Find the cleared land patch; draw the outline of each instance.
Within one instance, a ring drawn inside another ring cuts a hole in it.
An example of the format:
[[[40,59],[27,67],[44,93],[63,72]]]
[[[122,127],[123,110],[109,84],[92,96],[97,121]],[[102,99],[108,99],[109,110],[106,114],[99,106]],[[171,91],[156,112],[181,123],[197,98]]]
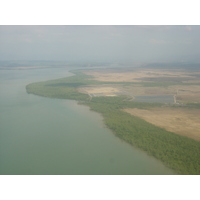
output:
[[[115,89],[110,89],[111,85],[105,85],[102,87],[92,86],[95,91],[91,93],[97,93],[105,96],[109,95],[106,91],[110,90],[110,95],[115,96],[116,95],[123,94],[131,97],[132,99],[136,96],[161,95],[175,95],[176,100],[175,103],[189,103],[193,102],[198,103],[200,102],[200,73],[198,70],[196,73],[192,72],[182,69],[153,69],[137,68],[133,69],[125,70],[119,69],[113,69],[85,70],[82,72],[93,77],[88,79],[94,80],[106,83],[117,82],[122,84],[116,85],[111,87]],[[78,90],[89,95],[91,87],[89,88],[87,87],[85,91],[82,89]]]
[[[123,71],[114,69],[104,70],[106,69],[102,70],[94,70],[96,71],[90,70],[84,71],[83,73],[90,75],[94,77],[93,79],[95,80],[109,82],[136,82],[147,81],[145,82],[154,81],[177,81],[190,81],[190,80],[194,81],[198,81],[194,76],[192,73],[187,72],[179,70],[169,70],[161,69],[163,70],[157,69],[136,69],[128,71]],[[199,71],[197,75],[200,75]]]
[[[176,91],[177,99],[178,101],[185,102],[198,102],[199,104],[200,100],[200,85],[173,85],[175,86],[170,86],[169,89],[175,91]]]
[[[137,108],[131,109],[124,109],[124,110],[132,115],[137,116],[145,120],[150,123],[165,129],[172,132],[185,136],[189,137],[198,141],[200,141],[200,110],[198,109],[178,108],[167,108],[161,107],[163,108],[153,108],[148,110],[138,109]]]
[[[79,92],[84,93],[91,95],[100,96],[115,96],[117,95],[115,94],[120,92],[119,89],[115,88],[116,87],[102,86],[87,86],[85,87],[80,87],[78,90]]]

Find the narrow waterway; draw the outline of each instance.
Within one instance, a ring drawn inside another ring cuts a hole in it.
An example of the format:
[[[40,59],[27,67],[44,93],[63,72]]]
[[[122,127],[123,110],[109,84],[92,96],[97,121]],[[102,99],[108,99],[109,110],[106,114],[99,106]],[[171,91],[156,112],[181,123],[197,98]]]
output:
[[[174,174],[171,170],[165,167],[162,163],[147,155],[143,152],[122,141],[113,135],[111,131],[104,126],[101,115],[90,111],[88,107],[79,105],[75,101],[45,98],[26,93],[25,87],[28,83],[70,76],[68,69],[62,68],[55,69],[50,68],[48,69],[12,70],[0,70],[0,174],[59,174],[63,175],[78,174],[139,174]]]

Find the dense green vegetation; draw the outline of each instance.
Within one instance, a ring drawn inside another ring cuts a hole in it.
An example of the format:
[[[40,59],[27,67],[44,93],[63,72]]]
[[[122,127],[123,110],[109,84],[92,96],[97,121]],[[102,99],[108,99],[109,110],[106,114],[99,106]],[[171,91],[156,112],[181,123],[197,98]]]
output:
[[[76,73],[79,75],[66,78],[62,78],[60,79],[42,82],[34,83],[27,85],[26,88],[27,92],[30,93],[46,97],[57,98],[65,99],[80,100],[86,100],[88,99],[88,95],[79,93],[76,90],[77,87],[81,85],[91,84],[92,80],[91,82],[86,80],[84,76],[84,78],[82,78],[83,75]]]
[[[97,103],[94,98],[91,102],[86,104],[93,110],[102,113],[104,118],[105,124],[119,137],[129,143],[143,150],[149,154],[160,160],[167,166],[173,169],[179,174],[200,174],[200,157],[199,159],[200,151],[200,143],[191,139],[181,136],[175,134],[167,131],[161,128],[155,126],[139,118],[124,112],[118,109],[124,107],[114,103],[112,104]],[[132,104],[132,107],[142,108],[149,107],[140,103]]]
[[[112,130],[114,134],[132,145],[141,149],[150,155],[162,161],[167,166],[179,174],[200,174],[200,142],[175,134],[153,125],[137,117],[131,115],[123,111],[124,108],[139,108],[143,109],[163,105],[156,103],[145,103],[141,102],[127,101],[125,96],[111,97],[97,97],[90,99],[88,95],[77,92],[77,87],[82,85],[99,84],[99,82],[92,80],[88,80],[90,77],[77,72],[75,76],[66,78],[43,82],[29,84],[26,88],[28,93],[34,94],[47,97],[77,100],[82,104],[87,105],[93,110],[102,114],[103,115],[105,124]],[[199,109],[199,105],[194,105],[198,107]],[[193,104],[188,106],[194,106]]]
[[[187,103],[187,105],[186,103],[187,107],[196,108],[200,108],[200,103]]]

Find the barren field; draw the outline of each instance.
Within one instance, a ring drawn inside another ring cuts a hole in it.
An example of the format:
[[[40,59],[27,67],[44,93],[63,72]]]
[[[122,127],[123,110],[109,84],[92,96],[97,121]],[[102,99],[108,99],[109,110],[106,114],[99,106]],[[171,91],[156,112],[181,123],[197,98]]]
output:
[[[127,95],[131,97],[137,96],[160,95],[176,95],[177,102],[195,102],[200,103],[200,78],[199,80],[200,73],[199,71],[195,72],[189,72],[185,70],[172,69],[168,70],[164,69],[142,69],[136,68],[138,69],[121,70],[123,69],[111,69],[87,70],[82,72],[93,77],[92,79],[104,82],[119,82],[123,83],[132,82],[152,82],[157,83],[165,81],[168,82],[172,81],[177,84],[162,87],[164,86],[146,87],[139,84],[135,85],[130,84],[122,85],[113,85],[105,86],[107,85],[99,86],[93,86],[81,88],[78,91],[89,94],[94,93],[92,94],[102,93],[104,96],[109,95],[114,95],[123,94]],[[190,85],[185,85],[187,83]]]
[[[185,136],[189,137],[196,140],[200,141],[200,110],[196,109],[176,108],[156,108],[149,110],[145,110],[134,108],[136,109],[127,109],[123,110],[131,114],[139,117],[147,121],[148,122],[172,132]]]
[[[105,96],[116,96],[115,92],[116,93],[120,92],[118,91],[120,90],[114,87],[112,87],[101,85],[103,86],[94,86],[80,87],[78,90],[79,92],[89,94],[101,94]]]
[[[171,80],[195,81],[199,81],[195,79],[193,75],[195,74],[179,70],[168,70],[162,69],[164,70],[156,69],[150,69],[152,70],[146,69],[139,69],[126,72],[127,71],[120,71],[112,69],[108,70],[103,69],[105,70],[97,70],[93,71],[93,70],[84,71],[85,74],[93,76],[95,80],[109,82],[139,82],[144,81],[159,80],[160,77],[162,81],[164,77],[165,78]],[[199,71],[198,74],[200,75]]]
[[[198,102],[199,104],[200,100],[200,85],[173,85],[175,86],[170,86],[169,89],[170,90],[176,91],[177,99],[178,101],[185,102]]]
[[[176,99],[175,103],[184,102],[188,102],[192,103],[196,102],[200,102],[200,82],[199,78],[200,72],[191,72],[184,70],[146,69],[140,69],[128,70],[128,71],[120,69],[111,69],[105,70],[91,70],[84,71],[85,74],[93,76],[95,80],[106,82],[149,82],[172,81],[178,83],[178,84],[171,85],[162,87],[160,86],[150,87],[146,87],[139,84],[135,85],[136,84],[108,84],[96,85],[79,88],[79,91],[85,93],[89,94],[91,97],[100,94],[106,96],[114,96],[120,94],[124,94],[130,97],[134,100],[134,97],[138,96],[165,95],[173,95]],[[190,109],[182,107],[176,108],[163,107],[161,108],[152,108],[151,110],[131,109],[126,109],[125,111],[131,114],[139,117],[155,125],[163,128],[169,131],[200,141],[200,109]],[[193,85],[187,84],[184,83],[193,83]]]
[[[117,96],[115,95],[123,94],[131,97],[138,96],[158,95],[172,95],[176,94],[176,90],[172,88],[168,89],[169,88],[153,87],[149,87],[135,86],[113,85],[89,85],[91,86],[81,87],[77,90],[82,93],[89,94],[103,94],[103,96],[107,96],[108,94]]]

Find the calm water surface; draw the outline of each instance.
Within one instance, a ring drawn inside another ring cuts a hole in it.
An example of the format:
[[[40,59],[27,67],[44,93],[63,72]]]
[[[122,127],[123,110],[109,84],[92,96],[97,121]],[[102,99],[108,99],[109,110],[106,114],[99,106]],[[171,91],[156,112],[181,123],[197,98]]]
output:
[[[88,107],[78,105],[76,101],[53,99],[41,97],[26,93],[25,87],[28,83],[70,76],[68,69],[60,68],[58,69],[42,69],[20,70],[0,70],[0,174],[62,174],[60,175],[78,174],[173,174],[172,171],[164,166],[158,161],[139,150],[122,141],[113,135],[111,131],[104,127],[101,115],[90,111]]]
[[[135,101],[143,102],[154,103],[174,103],[174,99],[173,95],[149,95],[147,96],[136,96],[134,100]]]

